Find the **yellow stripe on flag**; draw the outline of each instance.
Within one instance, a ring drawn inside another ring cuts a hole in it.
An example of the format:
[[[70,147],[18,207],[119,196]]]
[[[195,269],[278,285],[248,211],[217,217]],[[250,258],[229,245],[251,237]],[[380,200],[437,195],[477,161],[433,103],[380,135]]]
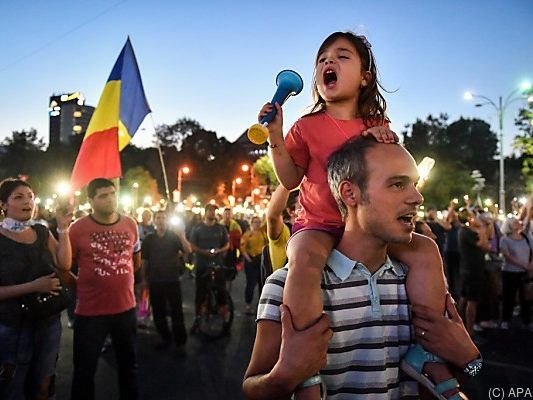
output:
[[[90,121],[84,140],[85,140],[91,135],[117,126],[117,122],[119,119],[120,99],[121,91],[121,81],[109,81],[104,88],[97,107]]]
[[[121,150],[128,145],[132,138],[129,133],[128,130],[121,120],[119,120],[118,125],[118,135],[119,147],[119,151],[123,151]]]

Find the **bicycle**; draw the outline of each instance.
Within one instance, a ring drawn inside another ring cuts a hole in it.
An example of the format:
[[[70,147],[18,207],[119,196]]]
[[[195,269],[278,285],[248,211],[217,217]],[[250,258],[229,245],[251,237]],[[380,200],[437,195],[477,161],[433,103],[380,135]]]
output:
[[[226,274],[231,268],[219,265],[213,262],[208,265],[206,273],[209,277],[206,299],[201,307],[198,330],[202,333],[213,339],[221,337],[229,333],[233,321],[234,313],[234,305],[230,294],[226,289]]]

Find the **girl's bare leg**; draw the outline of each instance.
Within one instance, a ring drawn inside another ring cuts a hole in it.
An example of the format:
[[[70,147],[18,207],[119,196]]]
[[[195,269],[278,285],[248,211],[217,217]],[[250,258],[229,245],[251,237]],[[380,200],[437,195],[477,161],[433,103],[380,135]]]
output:
[[[444,314],[445,310],[446,293],[447,291],[441,256],[434,241],[422,235],[413,234],[413,240],[407,245],[393,245],[389,247],[389,254],[396,259],[408,266],[409,270],[407,277],[406,286],[409,299],[412,304],[421,304],[431,308]],[[446,364],[438,363],[426,363],[423,370],[436,384],[454,377]],[[443,393],[446,398],[458,392],[457,388]]]

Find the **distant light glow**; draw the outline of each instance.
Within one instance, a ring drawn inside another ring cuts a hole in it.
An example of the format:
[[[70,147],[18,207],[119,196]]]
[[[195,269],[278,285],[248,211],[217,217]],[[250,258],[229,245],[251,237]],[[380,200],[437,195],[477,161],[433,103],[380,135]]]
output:
[[[56,187],[56,189],[60,195],[66,195],[70,193],[71,192],[71,188],[69,183],[65,182],[60,182]]]
[[[464,99],[468,101],[472,100],[473,98],[472,92],[468,91],[464,93]]]
[[[121,204],[125,207],[131,207],[133,203],[132,199],[130,195],[123,195],[121,198]]]
[[[527,81],[525,81],[521,83],[520,88],[523,91],[528,91],[530,90],[532,86],[531,82]]]

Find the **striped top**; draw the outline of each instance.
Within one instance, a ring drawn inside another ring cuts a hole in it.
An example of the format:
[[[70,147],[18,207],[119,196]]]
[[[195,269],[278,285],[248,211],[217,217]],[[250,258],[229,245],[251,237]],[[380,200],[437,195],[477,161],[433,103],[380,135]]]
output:
[[[372,275],[362,263],[351,260],[338,251],[334,249],[327,261],[322,277],[322,285],[324,310],[329,316],[333,336],[329,344],[326,367],[320,372],[327,387],[327,400],[363,399],[370,400],[418,398],[418,387],[416,382],[408,380],[399,369],[400,360],[407,351],[411,342],[412,334],[408,300],[405,285],[407,268],[401,264],[389,259]],[[282,302],[284,285],[288,271],[286,267],[274,272],[268,279],[263,289],[258,309],[257,320],[281,320],[279,306]]]

